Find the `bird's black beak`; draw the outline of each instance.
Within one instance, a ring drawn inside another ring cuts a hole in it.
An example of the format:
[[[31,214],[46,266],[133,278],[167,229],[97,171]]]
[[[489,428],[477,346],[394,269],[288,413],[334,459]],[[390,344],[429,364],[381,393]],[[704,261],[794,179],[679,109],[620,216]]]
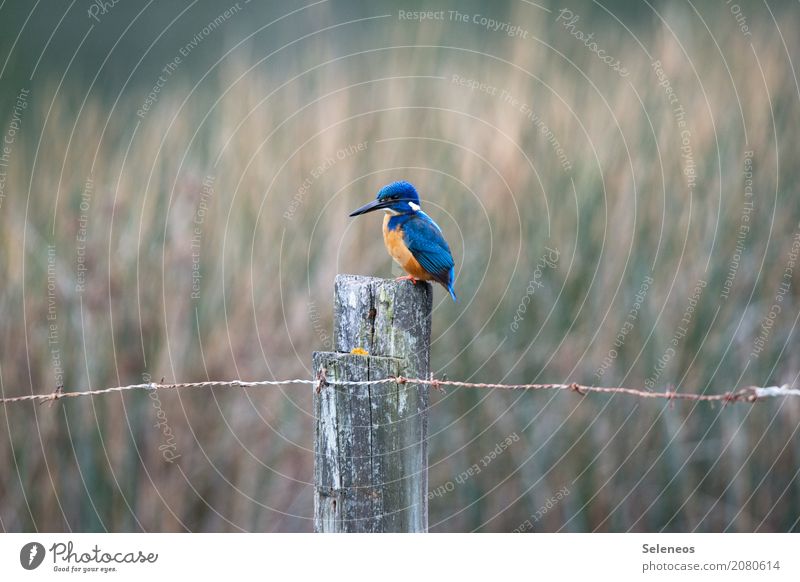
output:
[[[358,216],[372,211],[382,209],[388,207],[391,203],[388,201],[384,201],[376,199],[352,212],[349,216],[352,217]]]

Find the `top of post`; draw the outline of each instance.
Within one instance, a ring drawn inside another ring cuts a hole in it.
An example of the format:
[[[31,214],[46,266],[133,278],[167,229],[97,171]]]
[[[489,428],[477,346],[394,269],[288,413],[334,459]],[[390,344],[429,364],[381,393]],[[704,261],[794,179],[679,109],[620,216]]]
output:
[[[373,356],[408,358],[425,370],[429,367],[429,349],[431,333],[431,320],[433,291],[431,285],[425,282],[398,281],[355,275],[342,274],[336,276],[334,312],[334,349],[341,353],[350,353],[357,348],[361,348]]]

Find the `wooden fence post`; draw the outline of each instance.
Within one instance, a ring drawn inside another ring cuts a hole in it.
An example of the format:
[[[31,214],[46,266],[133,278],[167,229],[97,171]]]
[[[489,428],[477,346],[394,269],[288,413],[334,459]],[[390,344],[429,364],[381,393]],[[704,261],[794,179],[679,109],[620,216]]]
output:
[[[314,527],[317,532],[425,532],[428,525],[428,482],[427,449],[428,386],[388,383],[375,385],[343,386],[335,382],[374,380],[400,375],[411,378],[428,378],[431,328],[432,288],[426,283],[399,282],[351,275],[338,275],[335,284],[334,324],[334,352],[315,352],[312,359],[315,375],[325,369],[329,384],[313,395],[315,416]],[[367,351],[368,355],[352,354],[357,347]]]

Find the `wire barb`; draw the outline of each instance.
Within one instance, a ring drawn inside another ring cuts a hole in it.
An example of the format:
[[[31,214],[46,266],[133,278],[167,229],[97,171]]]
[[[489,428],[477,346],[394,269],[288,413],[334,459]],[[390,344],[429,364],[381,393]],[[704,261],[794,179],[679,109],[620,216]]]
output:
[[[582,390],[582,389],[577,383],[574,383],[570,384],[570,389],[574,391],[583,396],[586,395],[586,392]]]
[[[327,369],[323,367],[319,371],[317,375],[317,383],[316,392],[319,394],[323,388],[328,386],[327,377],[326,379],[327,373]]]
[[[63,396],[63,384],[56,387],[53,393],[52,393],[45,398],[41,399],[40,405],[46,402],[49,404],[49,407],[52,407],[53,403]]]

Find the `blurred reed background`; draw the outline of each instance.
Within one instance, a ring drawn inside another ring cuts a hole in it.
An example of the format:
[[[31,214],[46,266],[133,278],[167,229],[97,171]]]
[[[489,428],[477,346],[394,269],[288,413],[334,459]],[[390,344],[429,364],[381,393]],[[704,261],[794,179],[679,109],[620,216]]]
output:
[[[399,16],[423,3],[322,2],[308,6],[241,2],[137,5],[122,1],[102,13],[87,2],[56,9],[8,1],[0,7],[2,129],[8,136],[17,108],[19,131],[12,137],[0,210],[0,386],[5,396],[153,381],[308,378],[312,350],[330,348],[332,286],[336,273],[394,275],[380,238],[380,218],[347,219],[386,182],[404,177],[419,186],[425,210],[443,227],[457,259],[457,305],[436,288],[432,362],[437,377],[492,382],[575,382],[718,392],[744,386],[797,382],[797,270],[784,277],[798,228],[798,84],[788,55],[799,55],[797,4],[742,5],[749,36],[727,4],[656,3],[631,10],[627,2],[549,4],[440,2],[445,19],[419,23]],[[511,531],[529,520],[532,531],[797,531],[800,512],[800,403],[788,399],[728,407],[558,393],[451,390],[432,394],[430,442],[430,522],[432,531]],[[7,531],[310,531],[313,421],[309,386],[280,389],[138,393],[4,407],[0,443],[0,526]],[[574,32],[587,34],[627,70],[625,77],[602,61]],[[516,32],[483,24],[475,14],[520,27]],[[779,317],[767,317],[786,280]],[[679,127],[674,107],[684,108],[686,128]],[[744,193],[752,159],[752,198]],[[678,101],[670,105],[665,77]]]

